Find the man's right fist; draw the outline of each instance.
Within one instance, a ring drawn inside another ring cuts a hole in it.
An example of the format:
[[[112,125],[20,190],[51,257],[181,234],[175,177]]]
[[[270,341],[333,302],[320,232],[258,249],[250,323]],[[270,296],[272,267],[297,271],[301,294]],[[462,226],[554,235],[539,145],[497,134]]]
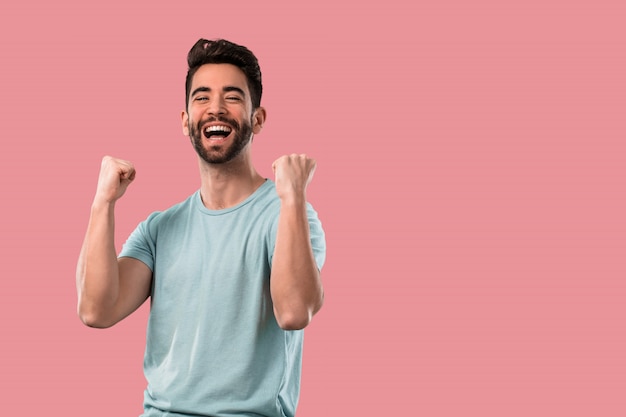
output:
[[[104,156],[102,162],[98,182],[96,194],[94,201],[98,203],[109,204],[113,203],[121,197],[125,192],[128,186],[135,179],[135,169],[131,162],[111,157],[112,156]]]

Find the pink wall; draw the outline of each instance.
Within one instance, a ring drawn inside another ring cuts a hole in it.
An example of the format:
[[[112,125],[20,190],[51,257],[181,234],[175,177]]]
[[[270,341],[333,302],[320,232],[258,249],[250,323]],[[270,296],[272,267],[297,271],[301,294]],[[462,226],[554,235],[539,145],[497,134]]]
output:
[[[328,262],[323,272],[327,304],[307,330],[302,398],[298,417],[342,416],[626,416],[625,250],[626,246],[626,36],[623,1],[462,1],[310,2],[180,2],[162,7],[156,2],[59,0],[11,3],[0,7],[0,140],[1,238],[0,311],[0,394],[4,415],[131,416],[140,414],[143,388],[142,359],[147,307],[109,331],[97,331],[82,326],[75,314],[74,271],[102,156],[109,154],[134,161],[138,177],[118,206],[118,244],[151,211],[168,207],[194,191],[199,185],[194,152],[181,132],[186,52],[199,37],[223,37],[248,46],[260,57],[265,83],[266,128],[255,140],[255,161],[263,174],[271,176],[271,162],[283,153],[306,152],[319,161],[309,195],[328,231]]]

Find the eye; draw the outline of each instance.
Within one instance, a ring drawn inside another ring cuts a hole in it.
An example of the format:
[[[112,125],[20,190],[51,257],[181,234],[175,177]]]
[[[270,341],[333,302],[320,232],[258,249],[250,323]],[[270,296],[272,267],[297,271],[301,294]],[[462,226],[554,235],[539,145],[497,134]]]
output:
[[[195,101],[200,101],[200,102],[204,101],[208,101],[208,97],[204,96],[200,96],[195,98]]]
[[[226,97],[227,100],[237,102],[237,101],[241,101],[241,97],[237,96],[230,96]]]

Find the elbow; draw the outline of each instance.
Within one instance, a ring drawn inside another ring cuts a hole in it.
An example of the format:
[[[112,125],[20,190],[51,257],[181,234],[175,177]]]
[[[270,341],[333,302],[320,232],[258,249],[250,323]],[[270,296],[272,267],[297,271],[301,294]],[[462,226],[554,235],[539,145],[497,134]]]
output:
[[[89,319],[91,318],[80,317],[81,320],[84,325],[91,328],[98,329],[106,329],[110,327],[112,327],[112,325],[101,321],[95,320]]]
[[[315,314],[320,310],[323,303],[323,296],[315,305],[310,307],[302,306],[299,308],[289,308],[281,309],[273,308],[277,323],[282,330],[302,330],[310,324]]]
[[[78,315],[83,324],[90,328],[103,329],[110,328],[115,324],[104,320],[103,320],[93,316],[83,315]]]
[[[277,323],[281,329],[289,331],[301,330],[310,324],[312,318],[312,314],[286,314],[284,313],[279,315],[275,313]]]
[[[116,323],[106,319],[103,315],[99,314],[95,311],[86,309],[79,306],[78,311],[78,316],[82,323],[88,327],[92,328],[103,329],[112,327]]]

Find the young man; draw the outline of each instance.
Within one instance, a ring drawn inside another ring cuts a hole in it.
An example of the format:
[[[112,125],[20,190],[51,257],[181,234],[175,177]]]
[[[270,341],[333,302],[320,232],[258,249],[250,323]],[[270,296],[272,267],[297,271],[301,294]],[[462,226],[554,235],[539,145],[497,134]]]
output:
[[[315,161],[304,155],[286,155],[273,162],[274,181],[261,177],[251,163],[251,139],[262,130],[267,111],[260,106],[262,90],[261,74],[256,57],[246,48],[227,41],[201,39],[189,50],[186,86],[186,109],[182,113],[182,128],[198,154],[201,188],[186,200],[162,212],[154,212],[131,234],[118,257],[114,244],[114,205],[134,179],[135,171],[131,162],[104,156],[88,227],[77,267],[78,315],[87,326],[108,328],[136,310],[150,296],[151,302],[144,367],[148,385],[144,395],[144,416],[294,416],[299,395],[303,331],[323,303],[323,291],[319,271],[325,260],[325,236],[315,211],[306,200],[306,189],[315,171]]]

